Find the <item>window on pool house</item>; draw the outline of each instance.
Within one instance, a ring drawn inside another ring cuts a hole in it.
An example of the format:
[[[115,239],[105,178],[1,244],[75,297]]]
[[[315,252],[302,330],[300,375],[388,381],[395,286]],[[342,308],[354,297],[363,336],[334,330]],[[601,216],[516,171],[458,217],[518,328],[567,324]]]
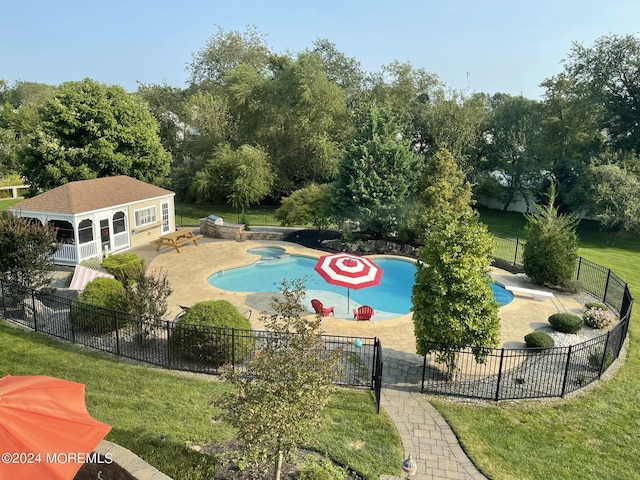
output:
[[[155,206],[151,206],[153,207],[149,207],[135,211],[134,214],[135,227],[137,228],[148,225],[156,223],[156,211]]]

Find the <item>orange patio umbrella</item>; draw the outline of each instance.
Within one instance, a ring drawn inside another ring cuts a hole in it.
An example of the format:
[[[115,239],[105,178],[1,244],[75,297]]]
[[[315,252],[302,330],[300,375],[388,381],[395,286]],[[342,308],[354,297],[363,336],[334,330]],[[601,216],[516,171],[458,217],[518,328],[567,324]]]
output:
[[[111,427],[92,418],[86,409],[85,398],[85,385],[65,380],[44,376],[9,376],[0,379],[0,479],[28,479],[71,480],[86,461],[86,458],[107,434]]]

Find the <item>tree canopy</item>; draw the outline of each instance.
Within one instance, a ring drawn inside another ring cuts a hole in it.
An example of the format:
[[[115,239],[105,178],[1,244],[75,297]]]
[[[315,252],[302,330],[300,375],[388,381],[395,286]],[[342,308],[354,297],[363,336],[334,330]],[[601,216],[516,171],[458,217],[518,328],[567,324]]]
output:
[[[118,86],[107,86],[89,79],[79,82],[68,82],[60,86],[55,93],[38,110],[39,122],[23,148],[18,151],[23,175],[31,186],[32,193],[50,189],[71,181],[124,174],[153,184],[164,184],[169,171],[171,157],[163,148],[157,135],[158,126],[147,105],[138,96],[130,94]]]
[[[333,186],[334,191],[335,209],[338,216],[359,220],[362,229],[377,235],[389,234],[397,229],[411,192],[411,186],[416,175],[416,158],[410,148],[410,142],[404,139],[401,131],[389,109],[375,107],[371,110],[368,123],[361,129],[353,143],[340,161],[337,178]]]
[[[28,82],[0,83],[0,176],[23,172],[36,191],[71,180],[123,173],[158,184],[170,175],[166,185],[176,191],[178,199],[201,200],[202,171],[207,170],[214,153],[226,144],[235,151],[246,145],[267,153],[274,180],[260,202],[273,202],[313,183],[345,185],[339,165],[361,139],[371,121],[372,109],[388,110],[396,129],[420,165],[442,148],[449,151],[473,188],[476,199],[510,209],[523,199],[540,199],[551,182],[557,184],[560,210],[580,212],[586,202],[594,203],[594,211],[603,212],[612,199],[590,193],[584,183],[593,177],[592,158],[618,156],[609,165],[616,166],[640,182],[640,176],[617,160],[640,151],[640,134],[637,123],[640,93],[640,39],[637,34],[600,36],[591,46],[574,43],[557,75],[542,80],[544,95],[539,101],[505,94],[450,89],[434,73],[394,59],[376,71],[363,71],[357,59],[348,57],[327,39],[319,39],[301,52],[275,52],[253,25],[241,31],[218,29],[188,64],[189,84],[185,89],[164,85],[140,85],[137,94],[128,94],[118,87],[107,87],[89,79],[82,82],[68,82],[58,87]],[[408,229],[411,216],[396,217],[393,201],[387,209],[376,208],[387,227],[373,226],[378,232]],[[216,201],[239,205],[238,196],[216,195]],[[379,182],[371,198],[390,195],[381,190],[390,180]],[[630,228],[632,223],[615,222],[603,226]],[[419,188],[410,178],[406,183],[413,192]]]

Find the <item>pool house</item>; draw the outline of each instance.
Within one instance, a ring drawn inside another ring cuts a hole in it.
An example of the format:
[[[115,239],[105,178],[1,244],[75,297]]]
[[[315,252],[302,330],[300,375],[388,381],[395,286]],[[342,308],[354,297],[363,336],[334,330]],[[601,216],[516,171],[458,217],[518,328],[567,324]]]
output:
[[[56,231],[59,248],[53,257],[56,264],[73,266],[86,259],[98,258],[106,254],[124,251],[147,243],[175,229],[174,192],[125,176],[116,176],[70,182],[14,205],[9,211],[14,215],[52,226]]]

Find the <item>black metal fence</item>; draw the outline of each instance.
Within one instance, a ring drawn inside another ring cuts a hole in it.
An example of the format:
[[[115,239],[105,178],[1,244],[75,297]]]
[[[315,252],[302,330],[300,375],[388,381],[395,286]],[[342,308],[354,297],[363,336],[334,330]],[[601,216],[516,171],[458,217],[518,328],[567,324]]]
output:
[[[562,397],[599,379],[619,355],[627,335],[633,303],[633,299],[626,283],[609,269],[581,257],[576,261],[575,278],[583,289],[607,305],[618,314],[619,320],[613,328],[599,336],[572,346],[543,349],[494,349],[489,351],[483,363],[478,363],[470,348],[455,349],[456,363],[454,371],[449,371],[444,364],[438,362],[436,352],[425,355],[423,367],[422,392],[481,399],[496,400],[554,397]],[[523,244],[521,240],[499,237],[496,258],[502,262],[521,267]],[[448,351],[433,344],[427,344],[428,349]]]
[[[178,323],[172,320],[152,321],[118,311],[105,309],[38,290],[20,288],[16,285],[0,281],[1,307],[0,312],[4,319],[21,326],[75,343],[123,357],[171,369],[212,374],[221,374],[223,367],[243,368],[247,360],[260,351],[267,338],[275,336],[274,332],[211,327]],[[322,335],[327,349],[340,349],[342,353],[341,363],[344,375],[334,378],[336,384],[349,387],[379,389],[381,374],[381,346],[378,338],[370,338]]]

